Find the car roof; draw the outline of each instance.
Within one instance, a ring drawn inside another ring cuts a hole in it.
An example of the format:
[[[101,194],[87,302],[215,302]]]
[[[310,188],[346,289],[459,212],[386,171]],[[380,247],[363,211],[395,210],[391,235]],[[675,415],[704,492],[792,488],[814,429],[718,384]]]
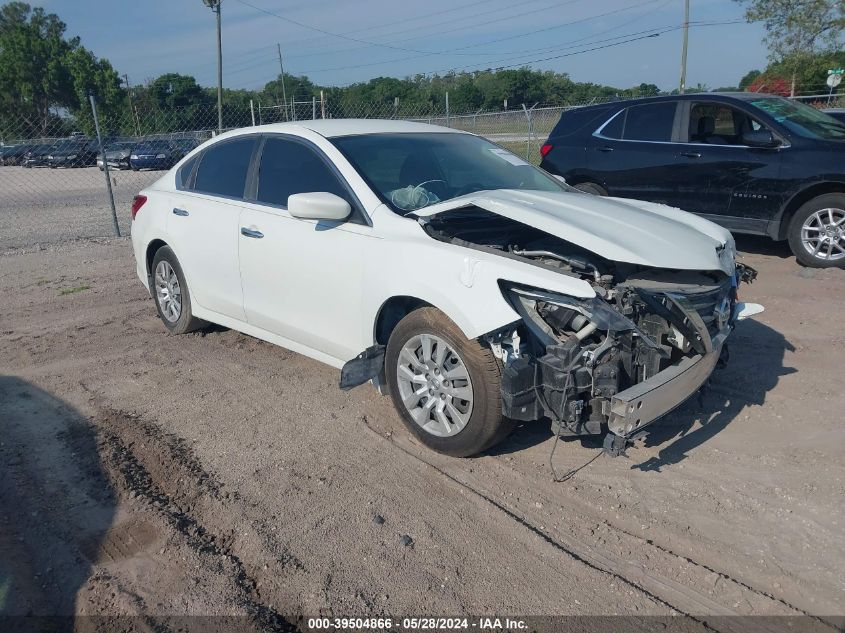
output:
[[[268,133],[291,133],[295,134],[304,130],[309,130],[327,138],[331,138],[354,135],[396,133],[465,133],[459,130],[419,122],[384,119],[317,119],[283,123],[279,123],[243,128],[222,134],[220,137],[235,136],[247,133],[261,132]]]
[[[588,109],[600,109],[604,108],[636,105],[648,103],[657,103],[665,101],[709,101],[722,102],[739,101],[746,102],[763,98],[781,98],[775,95],[765,93],[745,92],[704,92],[702,93],[686,93],[682,95],[666,95],[629,99],[624,99],[587,106],[583,108],[575,108],[570,111],[576,111]]]

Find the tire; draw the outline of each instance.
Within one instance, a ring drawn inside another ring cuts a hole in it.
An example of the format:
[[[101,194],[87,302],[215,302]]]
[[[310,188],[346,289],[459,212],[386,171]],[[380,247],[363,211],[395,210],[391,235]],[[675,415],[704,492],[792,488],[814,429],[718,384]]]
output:
[[[398,323],[390,337],[385,354],[385,371],[391,398],[405,425],[426,446],[438,452],[457,457],[468,457],[482,452],[505,438],[513,428],[513,423],[502,416],[500,366],[490,349],[475,340],[468,340],[456,325],[436,308],[426,307],[411,312]],[[428,392],[418,396],[413,391],[425,383],[429,388]],[[434,405],[428,408],[423,405],[430,402]],[[411,382],[411,375],[419,382]]]
[[[160,318],[171,334],[184,334],[203,327],[206,323],[199,319],[193,317],[189,290],[182,270],[178,260],[169,246],[163,246],[156,253],[153,260],[151,271],[151,292]],[[164,297],[178,297],[177,302],[169,301]],[[178,302],[178,310],[175,308]]]
[[[802,205],[791,219],[787,232],[788,242],[799,263],[808,267],[820,268],[845,267],[845,193],[832,193],[819,196]]]
[[[585,193],[601,196],[607,196],[608,192],[603,188],[595,183],[589,182],[585,182],[573,185],[574,188]]]

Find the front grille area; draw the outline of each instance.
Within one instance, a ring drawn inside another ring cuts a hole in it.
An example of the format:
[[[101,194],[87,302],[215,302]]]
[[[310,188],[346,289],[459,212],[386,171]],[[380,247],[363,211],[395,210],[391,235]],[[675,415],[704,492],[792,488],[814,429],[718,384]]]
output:
[[[720,325],[717,319],[717,310],[723,306],[724,300],[730,296],[731,286],[730,281],[719,286],[699,293],[688,292],[686,293],[680,293],[687,299],[706,325],[711,336],[715,335],[720,329]]]

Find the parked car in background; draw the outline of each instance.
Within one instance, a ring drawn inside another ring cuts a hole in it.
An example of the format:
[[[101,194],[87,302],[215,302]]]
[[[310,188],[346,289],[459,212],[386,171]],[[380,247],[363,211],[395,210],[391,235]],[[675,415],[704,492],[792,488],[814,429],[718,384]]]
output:
[[[105,157],[109,168],[116,169],[130,169],[130,156],[134,148],[138,145],[138,141],[118,141],[110,144],[105,147]],[[103,162],[103,154],[97,156],[97,164],[101,171],[104,169]]]
[[[827,109],[822,110],[830,116],[845,124],[845,108],[831,108]]]
[[[737,320],[761,309],[737,302],[736,286],[757,274],[735,261],[734,240],[726,229],[692,215],[649,202],[612,200],[582,194],[486,139],[464,132],[412,122],[381,120],[321,120],[270,125],[225,133],[202,145],[170,172],[139,193],[132,204],[132,238],[137,274],[152,296],[164,326],[174,335],[189,332],[210,321],[282,346],[341,369],[341,388],[350,388],[370,380],[387,387],[400,416],[412,433],[432,449],[459,456],[473,455],[502,440],[517,422],[552,418],[556,430],[565,435],[605,434],[608,450],[622,449],[644,428],[694,394],[727,355],[726,342]]]
[[[14,145],[7,145],[0,148],[0,165],[19,165],[27,151],[28,151],[34,146],[31,144],[16,144]]]
[[[189,138],[181,138],[173,139],[172,141],[185,155],[191,151],[201,144],[200,140],[196,138],[191,137]]]
[[[54,144],[38,144],[30,147],[23,155],[20,161],[20,165],[27,168],[38,167],[44,167],[48,166],[48,157],[55,146]]]
[[[803,265],[821,267],[845,267],[845,124],[816,109],[781,97],[751,93],[706,93],[621,101],[565,111],[541,150],[541,167],[588,193],[657,202],[693,212],[736,232],[766,235],[776,240],[787,240],[796,257]]]
[[[82,167],[95,165],[97,157],[98,151],[96,142],[91,140],[79,138],[72,138],[58,143],[52,148],[47,158],[47,163],[51,168],[66,167]]]
[[[153,140],[140,142],[132,151],[130,157],[130,165],[133,170],[147,169],[160,170],[169,169],[179,161],[186,153],[173,143],[167,140]]]

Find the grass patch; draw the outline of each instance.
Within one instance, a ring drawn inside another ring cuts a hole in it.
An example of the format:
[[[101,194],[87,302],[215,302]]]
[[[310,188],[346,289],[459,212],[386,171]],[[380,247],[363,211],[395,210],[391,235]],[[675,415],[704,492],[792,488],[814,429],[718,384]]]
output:
[[[63,296],[68,295],[79,293],[90,289],[90,285],[83,284],[78,286],[70,288],[65,288],[59,291],[59,296]]]
[[[527,154],[528,149],[528,145],[527,141],[499,141],[497,144],[507,149],[518,156],[526,160],[535,166],[539,166],[541,158],[539,151],[539,147],[542,143],[542,141],[532,140],[530,154]]]
[[[41,278],[43,279],[37,279],[35,286],[42,286],[46,285],[50,283],[50,280]]]

